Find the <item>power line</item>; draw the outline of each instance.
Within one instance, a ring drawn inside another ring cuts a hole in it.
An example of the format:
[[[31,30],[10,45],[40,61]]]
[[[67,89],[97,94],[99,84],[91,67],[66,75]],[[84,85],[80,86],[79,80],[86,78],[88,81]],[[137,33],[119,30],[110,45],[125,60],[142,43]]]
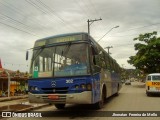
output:
[[[51,13],[52,13],[64,23],[66,22],[58,15],[49,7],[40,0],[35,0],[39,3]]]
[[[6,1],[3,1],[4,3],[0,2],[0,4],[4,5],[5,7],[9,8],[11,10],[11,12],[13,12],[15,14],[15,12],[16,12],[16,14],[18,14],[19,16],[26,17],[24,16],[24,13],[21,12],[21,9],[16,8],[17,8],[9,3],[7,3]],[[42,24],[38,23],[38,20],[34,21],[32,19],[30,19],[30,22],[38,24],[37,23],[40,25],[42,25]],[[49,32],[45,32],[45,34]],[[14,12],[14,11],[16,11]],[[5,4],[4,4],[5,3]],[[25,25],[25,24],[24,24]],[[28,27],[29,27],[29,26]],[[40,26],[39,26],[40,27]]]
[[[138,29],[140,29],[152,26],[160,24],[160,23],[155,23],[153,24],[147,25],[135,28],[130,29],[120,32],[114,33],[116,34],[126,32]]]
[[[90,2],[91,6],[95,12],[95,14],[96,14],[100,15],[95,6],[91,0],[88,1]]]
[[[110,37],[127,37],[128,35],[128,37],[137,35],[144,34],[142,33],[138,33],[136,34],[125,35],[117,36],[107,36]],[[159,30],[156,32],[160,32]]]
[[[91,14],[94,14],[90,16],[93,18],[93,15],[97,15],[96,16],[97,17],[98,14],[96,13],[98,13],[93,7],[93,2],[92,4],[90,0],[90,2],[85,0],[86,5],[85,3],[85,9],[86,7]],[[100,25],[96,25],[100,28],[99,26],[102,24],[98,24]],[[96,31],[96,29],[91,29],[94,31]],[[83,0],[82,0],[83,4],[84,2]],[[102,17],[100,16],[98,16],[98,17]],[[93,27],[95,27],[94,25]]]
[[[41,9],[42,8],[37,5],[37,4],[30,0],[25,0],[26,2],[33,6],[37,9],[45,14],[48,14],[45,10]]]
[[[27,29],[31,30],[29,26],[24,24],[24,23],[21,22],[10,17],[4,14],[0,13],[0,15],[4,15],[3,16],[10,19],[10,21],[11,19],[14,24],[15,24],[19,23],[17,24],[23,25],[25,29]],[[32,30],[31,32],[33,33]],[[34,32],[34,34],[35,34],[35,33]]]
[[[45,14],[50,14],[45,10],[43,9],[38,5],[32,1],[30,0],[24,0],[35,8],[39,10],[40,11]],[[50,21],[55,21],[55,19],[49,18]]]
[[[126,44],[114,45],[114,46],[118,47],[125,46],[134,45],[135,43],[131,44]]]
[[[89,0],[89,1],[91,5],[91,6],[95,12],[96,15],[101,16],[97,9],[96,8],[94,3],[92,1],[94,0]],[[100,30],[102,31],[102,27],[103,28],[101,24],[97,25],[100,26]]]
[[[35,0],[39,3],[51,13],[58,18],[65,24],[68,24],[68,22],[67,22],[62,18],[54,11],[48,6],[45,4],[40,0]],[[73,27],[71,28],[78,29],[72,25],[69,26]]]
[[[41,6],[40,6],[32,1],[30,0],[25,0],[25,1],[37,9],[45,14],[49,14],[48,11],[53,14],[53,9],[51,12],[51,8],[50,10],[48,6],[47,7],[44,3],[43,4],[41,0],[41,2],[36,0],[40,5],[41,3]],[[58,16],[54,14],[55,17],[59,18],[62,22],[62,23],[66,25],[63,19]],[[52,19],[51,15],[49,19],[49,20],[54,21],[56,20],[54,19]],[[63,26],[62,28],[64,28]],[[45,9],[44,10],[44,8],[45,8]],[[46,12],[46,10],[47,10],[47,11]],[[66,27],[66,26],[65,25],[65,27]],[[67,28],[67,30],[68,30],[68,29]]]
[[[30,0],[25,0],[25,1],[38,10],[47,15],[50,14],[48,12],[38,5],[32,1]],[[51,16],[47,19],[51,21],[49,22],[55,22],[55,18],[54,20]],[[62,28],[64,28],[63,26]]]
[[[2,64],[5,66],[6,65],[19,66],[27,66],[28,68],[28,64],[17,64],[13,63],[3,62]]]
[[[36,35],[26,31],[18,28],[16,27],[14,27],[10,25],[6,24],[2,22],[0,22],[0,24],[2,24],[9,27],[13,28],[20,31],[34,36],[38,37],[40,37]]]
[[[86,16],[86,18],[90,18],[88,14],[87,15],[87,11],[83,8],[85,7],[82,7],[80,3],[79,4],[78,0],[73,0],[80,8],[82,11]]]

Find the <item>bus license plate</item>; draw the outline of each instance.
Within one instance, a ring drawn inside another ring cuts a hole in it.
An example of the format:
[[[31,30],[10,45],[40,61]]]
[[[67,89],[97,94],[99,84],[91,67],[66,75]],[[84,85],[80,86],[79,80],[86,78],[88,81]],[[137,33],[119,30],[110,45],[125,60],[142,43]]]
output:
[[[59,98],[59,96],[55,95],[49,95],[48,98],[54,100],[58,100]]]

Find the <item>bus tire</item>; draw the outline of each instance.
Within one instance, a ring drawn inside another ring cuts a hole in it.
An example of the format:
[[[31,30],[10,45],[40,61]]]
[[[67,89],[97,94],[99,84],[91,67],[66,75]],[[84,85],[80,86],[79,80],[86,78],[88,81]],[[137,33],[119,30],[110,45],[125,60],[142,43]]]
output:
[[[106,100],[106,91],[105,86],[102,91],[102,93],[101,100],[98,102],[94,104],[95,109],[99,109],[103,108],[104,104]]]
[[[151,96],[151,93],[147,92],[146,91],[147,96]]]
[[[58,109],[64,109],[65,105],[66,104],[55,104],[55,107]]]

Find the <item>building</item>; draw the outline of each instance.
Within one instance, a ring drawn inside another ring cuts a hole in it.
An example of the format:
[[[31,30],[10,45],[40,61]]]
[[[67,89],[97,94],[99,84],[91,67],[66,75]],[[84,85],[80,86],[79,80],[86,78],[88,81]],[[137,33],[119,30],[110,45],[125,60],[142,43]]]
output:
[[[1,60],[0,61],[0,94],[1,98],[3,96],[10,96],[21,95],[25,94],[28,89],[27,80],[29,76],[29,75],[26,71],[26,73],[18,71],[20,70],[15,71],[9,70],[2,67]],[[10,91],[10,93],[7,92]]]

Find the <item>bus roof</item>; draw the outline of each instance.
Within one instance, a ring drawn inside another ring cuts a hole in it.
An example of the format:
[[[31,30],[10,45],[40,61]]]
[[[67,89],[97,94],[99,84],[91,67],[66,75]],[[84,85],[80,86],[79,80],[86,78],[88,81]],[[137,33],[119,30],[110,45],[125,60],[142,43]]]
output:
[[[66,36],[75,35],[83,34],[88,35],[88,33],[84,32],[76,32],[74,33],[68,33],[55,35],[43,38],[36,40],[37,41],[48,39],[53,38],[62,37]]]
[[[149,76],[152,75],[150,76],[155,75],[160,75],[160,73],[152,73],[147,75]]]

